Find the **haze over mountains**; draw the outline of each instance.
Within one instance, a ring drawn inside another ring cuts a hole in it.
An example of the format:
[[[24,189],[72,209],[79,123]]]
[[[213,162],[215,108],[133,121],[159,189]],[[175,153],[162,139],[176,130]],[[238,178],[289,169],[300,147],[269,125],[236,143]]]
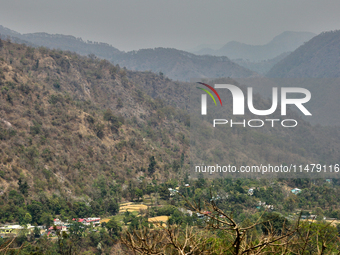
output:
[[[241,59],[234,59],[232,60],[233,62],[238,64],[261,75],[265,75],[274,65],[283,59],[291,53],[292,52],[285,52],[271,59],[259,61],[253,61]]]
[[[286,31],[275,37],[268,43],[264,45],[251,45],[234,41],[229,42],[218,50],[214,50],[209,48],[204,48],[198,51],[192,52],[199,55],[205,55],[226,56],[231,59],[242,59],[252,61],[259,61],[271,59],[276,57],[284,53],[293,51],[305,42],[306,42],[313,38],[316,34],[308,32],[298,32]]]
[[[151,70],[156,73],[163,72],[168,77],[175,80],[188,81],[192,78],[227,77],[237,78],[242,77],[250,77],[256,75],[255,73],[231,61],[226,57],[202,56],[198,56],[187,52],[174,49],[164,48],[157,48],[155,49],[145,49],[134,52],[129,52],[123,55],[118,55],[115,59],[119,64],[128,68],[129,69],[138,71]]]
[[[277,81],[279,86],[294,86],[303,87],[309,90],[312,96],[308,106],[313,114],[313,118],[312,123],[318,123],[324,125],[340,125],[340,103],[339,99],[340,91],[340,30],[335,31],[324,32],[310,40],[283,59],[271,68],[266,76]]]
[[[220,57],[212,56],[197,56],[191,53],[174,49],[165,48],[145,49],[125,53],[106,43],[86,42],[79,38],[59,34],[55,35],[44,33],[21,34],[0,25],[0,35],[12,37],[15,42],[22,43],[27,42],[26,44],[33,46],[42,46],[54,49],[68,50],[83,55],[93,54],[101,58],[103,58],[132,70],[144,71],[150,70],[156,73],[161,72],[168,77],[175,80],[188,81],[192,78],[209,78],[230,77],[234,78],[255,76],[254,71],[263,75],[276,63],[286,56],[286,52],[293,50],[315,34],[300,32],[285,32],[274,38],[271,42],[266,45],[260,46],[253,46],[240,44],[239,50],[247,55],[237,55],[237,49],[232,49],[233,55]],[[267,61],[255,62],[253,55],[261,56]],[[235,58],[236,54],[239,59],[232,62],[229,58]],[[229,49],[226,44],[222,49]],[[246,51],[241,47],[249,47]]]
[[[239,78],[247,78],[249,82],[243,83],[255,88],[256,92],[260,92],[266,97],[270,95],[268,88],[275,86],[294,86],[294,84],[278,84],[261,76],[268,72],[268,78],[326,78],[339,77],[340,63],[339,64],[340,31],[322,33],[299,47],[292,53],[284,52],[272,59],[257,62],[241,59],[232,61],[227,57],[207,56],[200,56],[180,50],[167,48],[144,49],[130,52],[122,52],[110,45],[103,43],[86,42],[79,38],[62,35],[52,35],[45,33],[21,34],[0,26],[0,33],[4,39],[9,35],[15,42],[22,43],[36,47],[42,46],[72,51],[84,55],[94,54],[100,58],[104,58],[129,70],[140,71],[150,71],[161,74],[174,80],[183,81],[188,81],[192,78],[220,78],[224,77]],[[325,125],[338,125],[340,117],[333,114],[333,109],[340,109],[337,97],[340,93],[337,79],[321,83],[314,80],[310,82],[305,80],[299,85],[310,90],[314,99],[318,98],[322,102],[310,101],[313,117],[312,123],[319,123]],[[286,32],[274,38],[268,45],[257,46],[241,45],[249,49],[248,54],[254,53],[269,57],[280,52],[292,49],[315,34],[309,33]]]
[[[119,50],[108,44],[104,43],[91,42],[89,41],[86,42],[79,38],[69,35],[54,34],[54,35],[46,33],[35,33],[21,34],[17,32],[10,29],[4,27],[0,25],[0,34],[4,36],[10,36],[14,41],[23,43],[24,42],[29,45],[36,46],[43,46],[51,49],[55,49],[68,50],[83,55],[94,54],[98,57],[107,59],[112,57],[113,55],[121,53]],[[20,39],[19,41],[16,39]]]
[[[340,77],[340,30],[335,31],[324,32],[308,41],[308,42],[301,46],[285,58],[272,67],[267,75],[268,77],[283,78],[329,78]]]
[[[198,56],[187,52],[174,49],[170,49],[162,48],[133,51],[125,53],[105,43],[100,43],[86,42],[79,38],[72,36],[58,35],[54,35],[43,33],[21,34],[6,28],[0,26],[0,34],[20,39],[19,44],[26,41],[33,46],[42,46],[54,49],[68,50],[83,55],[93,54],[101,58],[103,58],[132,70],[145,71],[150,70],[156,73],[162,72],[168,77],[175,80],[188,81],[194,77],[200,78],[209,77],[248,77],[255,74],[253,72],[232,62],[226,57]]]

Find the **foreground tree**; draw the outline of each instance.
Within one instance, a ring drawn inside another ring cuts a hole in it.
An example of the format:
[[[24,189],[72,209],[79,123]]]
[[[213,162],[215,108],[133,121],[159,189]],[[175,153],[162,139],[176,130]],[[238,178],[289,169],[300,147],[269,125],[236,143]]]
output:
[[[131,232],[125,232],[121,237],[121,241],[130,249],[140,254],[173,254],[177,251],[180,254],[212,254],[210,248],[211,242],[204,232],[188,226],[183,230],[175,226],[170,226],[167,228],[152,229],[145,227],[140,230]]]
[[[296,254],[300,255],[307,254],[340,254],[339,249],[339,245],[340,241],[335,227],[325,223],[317,226],[314,222],[300,222],[300,216],[292,223],[287,222],[284,218],[275,215],[271,217],[265,212],[258,218],[256,222],[245,221],[239,224],[228,214],[219,208],[213,200],[202,204],[192,203],[184,198],[188,206],[193,211],[205,217],[205,227],[182,225],[167,225],[167,227],[159,225],[153,228],[145,227],[139,230],[135,230],[131,232],[125,232],[121,237],[121,242],[129,249],[139,254],[179,254],[183,255],[196,254],[223,254],[238,255],[245,254],[249,255],[262,254]],[[258,234],[256,229],[262,230],[262,233]]]

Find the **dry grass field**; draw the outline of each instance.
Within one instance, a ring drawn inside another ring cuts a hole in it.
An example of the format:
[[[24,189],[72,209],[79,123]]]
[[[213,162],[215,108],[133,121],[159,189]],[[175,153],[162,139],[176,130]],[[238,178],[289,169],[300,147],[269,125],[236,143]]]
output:
[[[124,203],[120,205],[120,209],[119,212],[122,213],[126,211],[132,212],[135,211],[146,210],[148,207],[146,205],[142,204],[134,204],[131,202],[127,202],[129,203]]]
[[[161,222],[162,224],[162,226],[165,227],[166,225],[167,220],[168,222],[169,216],[156,216],[158,217],[153,217],[148,219],[148,222],[152,223],[156,225],[160,225]]]
[[[101,219],[100,222],[100,224],[104,222],[107,223],[111,220],[108,218],[104,218],[106,219]]]

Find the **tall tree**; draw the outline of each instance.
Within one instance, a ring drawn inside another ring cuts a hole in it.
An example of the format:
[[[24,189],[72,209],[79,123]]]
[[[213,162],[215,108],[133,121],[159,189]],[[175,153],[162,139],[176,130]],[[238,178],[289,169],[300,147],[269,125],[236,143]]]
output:
[[[150,165],[149,163],[148,171],[149,175],[152,175],[155,171],[156,162],[154,156],[151,156],[150,159]]]

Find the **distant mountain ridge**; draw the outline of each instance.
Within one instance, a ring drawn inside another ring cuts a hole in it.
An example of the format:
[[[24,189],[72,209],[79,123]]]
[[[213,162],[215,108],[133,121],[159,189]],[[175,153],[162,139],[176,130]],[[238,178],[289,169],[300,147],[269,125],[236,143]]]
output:
[[[276,57],[283,53],[293,51],[305,42],[306,42],[313,38],[316,34],[308,32],[298,32],[286,31],[275,37],[268,43],[264,45],[251,45],[234,41],[229,42],[218,50],[214,50],[207,48],[192,53],[200,55],[206,55],[204,54],[219,56],[226,56],[231,59],[242,59],[252,61],[259,61],[271,59]]]
[[[266,76],[282,82],[284,86],[295,86],[300,83],[299,87],[303,87],[309,90],[312,96],[308,106],[313,115],[313,119],[312,123],[317,123],[325,125],[340,125],[340,103],[339,99],[340,91],[340,30],[334,31],[324,32],[315,37],[297,49],[285,58],[272,67]]]
[[[106,59],[113,56],[113,55],[121,53],[118,49],[106,43],[102,43],[92,42],[88,41],[86,42],[81,39],[70,35],[66,35],[56,34],[52,35],[47,33],[35,33],[21,34],[17,32],[4,27],[0,25],[0,34],[23,40],[38,46],[43,46],[52,49],[57,49],[68,50],[72,52],[76,52],[82,55],[94,54],[99,57]]]
[[[0,35],[5,36],[9,36],[19,43],[27,42],[33,46],[43,46],[52,49],[68,50],[83,55],[93,54],[101,58],[103,58],[132,70],[145,71],[152,71],[156,73],[161,72],[168,77],[175,80],[188,81],[192,78],[211,78],[230,77],[234,78],[245,77],[249,77],[257,74],[232,62],[226,57],[201,56],[197,56],[191,53],[174,49],[167,48],[145,49],[125,53],[110,45],[105,43],[100,43],[86,42],[81,39],[73,36],[56,34],[56,35],[41,33],[21,34],[0,25]],[[18,39],[24,41],[19,42]]]
[[[241,59],[233,59],[232,61],[237,64],[255,72],[259,74],[264,75],[277,63],[289,55],[292,52],[285,52],[274,58],[266,60],[260,61],[255,61],[257,62]]]
[[[139,71],[151,70],[157,73],[161,72],[170,78],[174,80],[188,81],[192,78],[209,78],[213,77],[217,78],[226,77],[238,78],[243,77],[248,77],[256,75],[255,73],[231,61],[228,57],[198,56],[181,50],[166,48],[157,48],[153,49],[141,49],[143,50],[129,52],[123,55],[116,55],[113,61],[132,70]]]
[[[329,78],[340,77],[340,30],[335,31],[324,32],[315,37],[297,49],[285,58],[272,67],[267,76],[275,78]]]

